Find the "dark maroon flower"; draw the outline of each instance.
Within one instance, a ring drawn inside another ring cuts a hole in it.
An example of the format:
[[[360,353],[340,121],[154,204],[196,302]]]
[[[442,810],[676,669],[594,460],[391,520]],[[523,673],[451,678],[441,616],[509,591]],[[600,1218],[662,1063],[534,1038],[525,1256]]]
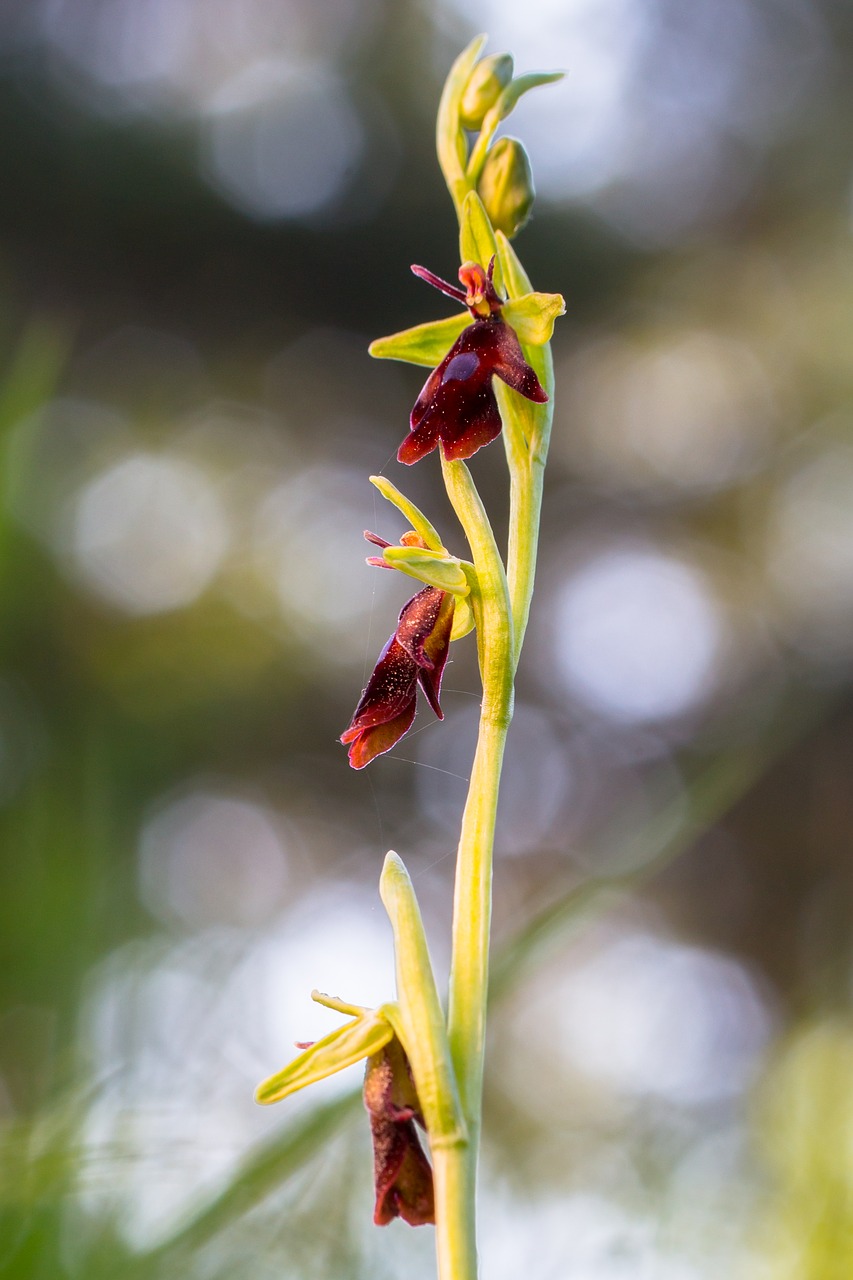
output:
[[[414,273],[447,295],[465,304],[475,320],[464,330],[426,382],[414,406],[410,418],[410,432],[398,450],[398,460],[409,465],[431,452],[440,440],[447,459],[465,459],[499,435],[502,424],[491,380],[495,375],[520,394],[540,404],[549,400],[533,368],[526,362],[516,333],[501,317],[502,302],[492,284],[493,258],[487,273],[476,263],[465,263],[458,272],[465,291],[440,279],[421,266],[412,266]]]
[[[374,1154],[375,1200],[374,1223],[385,1226],[397,1216],[413,1226],[435,1223],[433,1173],[418,1137],[414,1122],[423,1123],[408,1060],[399,1041],[393,1038],[380,1052],[368,1058],[364,1086],[364,1102],[369,1114]]]
[[[438,719],[444,719],[439,703],[441,680],[448,653],[453,620],[454,596],[428,585],[409,600],[400,613],[396,629],[383,649],[349,726],[340,739],[343,744],[350,744],[349,759],[353,768],[362,769],[376,756],[389,750],[410,728],[415,715],[417,687],[419,683]],[[390,545],[372,535],[370,539],[380,545]]]

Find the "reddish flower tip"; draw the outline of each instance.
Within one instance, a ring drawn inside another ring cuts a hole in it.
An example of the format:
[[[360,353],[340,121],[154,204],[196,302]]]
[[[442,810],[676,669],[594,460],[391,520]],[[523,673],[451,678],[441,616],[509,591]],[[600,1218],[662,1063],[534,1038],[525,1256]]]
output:
[[[466,293],[458,287],[449,283],[422,266],[411,264],[411,271],[418,277],[448,296],[465,304]]]
[[[391,543],[382,538],[378,535],[368,530],[364,530],[363,535],[364,539],[371,543],[384,549],[392,545]]]

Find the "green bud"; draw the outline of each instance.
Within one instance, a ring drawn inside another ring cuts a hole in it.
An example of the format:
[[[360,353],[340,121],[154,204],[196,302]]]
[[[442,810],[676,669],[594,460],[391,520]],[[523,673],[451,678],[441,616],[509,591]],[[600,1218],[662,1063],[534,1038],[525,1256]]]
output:
[[[461,125],[466,129],[474,131],[479,130],[489,109],[494,106],[504,89],[511,82],[513,71],[513,58],[508,54],[485,57],[476,64],[466,85],[461,98],[459,117]]]
[[[521,141],[511,137],[503,137],[498,140],[489,151],[477,186],[480,197],[495,230],[501,230],[510,240],[529,218],[535,194],[529,160]]]

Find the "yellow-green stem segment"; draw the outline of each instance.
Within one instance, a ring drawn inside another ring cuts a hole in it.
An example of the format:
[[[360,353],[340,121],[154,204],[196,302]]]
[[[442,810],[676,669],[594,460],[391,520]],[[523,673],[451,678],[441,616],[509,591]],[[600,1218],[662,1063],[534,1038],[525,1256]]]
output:
[[[468,540],[477,574],[478,590],[472,601],[476,619],[483,694],[479,736],[458,847],[453,919],[453,939],[448,1011],[448,1040],[469,1139],[453,1190],[460,1202],[454,1207],[454,1230],[465,1233],[467,1251],[474,1249],[476,1173],[481,1111],[492,887],[492,854],[501,766],[513,703],[513,629],[506,575],[489,521],[467,467],[461,462],[449,462],[441,455],[446,489]],[[476,1280],[476,1253],[472,1272],[439,1273],[443,1280]]]
[[[436,1164],[437,1248],[440,1280],[476,1280],[476,1179],[481,1119],[492,890],[492,862],[499,787],[506,737],[513,711],[514,680],[531,602],[537,550],[544,466],[553,407],[548,403],[538,436],[528,451],[517,446],[523,438],[519,421],[511,422],[515,447],[508,450],[510,477],[510,533],[506,572],[487,515],[465,463],[441,460],[448,495],[469,542],[479,589],[470,596],[477,624],[478,652],[483,688],[479,735],[458,846],[453,916],[453,934],[448,1011],[448,1041],[468,1136],[465,1148],[446,1154],[453,1166],[445,1166],[444,1157]],[[500,397],[505,422],[513,418],[515,393],[508,390]],[[553,372],[549,353],[543,371],[549,395],[553,395]]]

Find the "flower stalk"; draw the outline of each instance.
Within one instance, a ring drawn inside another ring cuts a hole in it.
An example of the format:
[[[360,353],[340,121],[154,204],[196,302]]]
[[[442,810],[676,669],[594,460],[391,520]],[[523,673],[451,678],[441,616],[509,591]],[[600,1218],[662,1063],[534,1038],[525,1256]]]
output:
[[[483,694],[478,739],[457,853],[448,1008],[448,1039],[469,1138],[465,1156],[464,1184],[457,1190],[467,1206],[468,1218],[454,1227],[469,1240],[475,1233],[477,1161],[481,1120],[490,936],[494,834],[505,745],[513,710],[514,683],[530,609],[534,583],[545,465],[553,413],[553,363],[547,341],[522,348],[545,392],[544,402],[524,397],[495,379],[495,393],[502,422],[510,482],[507,560],[505,568],[487,515],[465,463],[441,459],[446,490],[468,541],[480,588],[474,603]],[[463,259],[471,254],[483,265],[495,260],[510,304],[532,294],[532,286],[505,235],[495,232],[476,194],[476,185],[498,123],[512,106],[512,80],[487,112],[464,171],[459,162],[459,116],[465,82],[483,45],[478,39],[460,56],[448,80],[439,115],[438,155],[460,220],[460,242]],[[442,1271],[439,1256],[440,1280],[476,1280],[476,1264],[468,1271]],[[557,77],[531,77],[525,87]],[[563,307],[554,305],[553,316],[560,314]]]
[[[414,1226],[435,1220],[439,1280],[477,1280],[476,1213],[477,1164],[481,1124],[492,895],[492,862],[501,772],[513,709],[514,687],[534,586],[544,472],[552,419],[554,379],[549,344],[555,320],[565,309],[560,295],[535,292],[509,241],[528,215],[534,192],[522,146],[513,139],[494,141],[496,131],[523,93],[560,76],[536,73],[514,77],[510,55],[479,59],[486,38],[478,36],[458,58],[446,82],[438,113],[436,152],[459,220],[460,288],[418,265],[414,273],[469,311],[375,340],[370,354],[430,367],[397,459],[408,466],[437,451],[448,496],[468,544],[471,560],[454,557],[429,519],[384,476],[370,480],[413,526],[395,546],[373,532],[364,535],[382,554],[368,557],[369,565],[401,571],[423,587],[404,607],[343,736],[354,768],[363,768],[402,738],[414,719],[418,688],[438,717],[441,679],[450,645],[475,627],[483,694],[478,737],[457,851],[447,1014],[442,1010],[416,897],[407,871],[396,853],[386,855],[380,893],[393,928],[398,998],[373,1010],[315,993],[315,998],[351,1019],[258,1087],[257,1100],[270,1103],[365,1056],[368,1062],[364,1093],[374,1141],[377,1224],[399,1216]],[[502,433],[509,472],[509,537],[504,560],[466,460]],[[427,1130],[431,1168],[418,1142],[416,1121]]]

